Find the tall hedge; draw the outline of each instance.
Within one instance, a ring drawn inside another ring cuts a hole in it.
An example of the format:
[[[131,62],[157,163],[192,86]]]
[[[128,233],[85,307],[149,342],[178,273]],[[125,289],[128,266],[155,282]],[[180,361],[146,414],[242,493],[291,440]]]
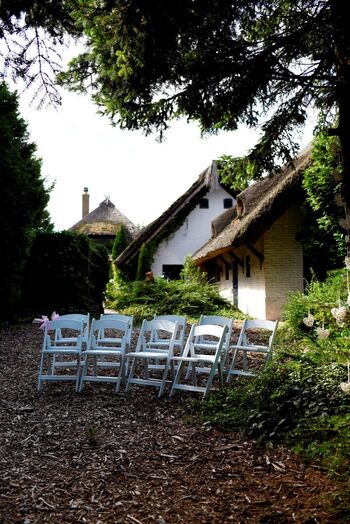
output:
[[[26,123],[19,114],[17,94],[9,91],[5,83],[0,82],[0,236],[1,252],[0,291],[0,321],[13,319],[18,313],[18,309],[21,298],[23,271],[26,260],[28,256],[33,238],[38,230],[50,227],[49,215],[46,209],[49,198],[49,190],[45,186],[45,181],[41,174],[41,161],[36,155],[36,145],[30,141]]]
[[[72,312],[89,312],[94,316],[99,315],[103,308],[104,291],[109,277],[109,266],[108,253],[105,247],[90,240],[86,236],[68,232],[58,233],[39,233],[35,239],[25,271],[23,295],[23,309],[27,314],[39,315],[43,314],[50,315],[54,310],[60,314]]]

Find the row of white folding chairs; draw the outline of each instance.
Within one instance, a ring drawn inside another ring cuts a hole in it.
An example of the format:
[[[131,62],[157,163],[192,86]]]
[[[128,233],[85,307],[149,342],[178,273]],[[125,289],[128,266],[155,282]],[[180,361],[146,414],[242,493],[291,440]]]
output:
[[[59,380],[75,380],[77,392],[83,388],[86,381],[115,382],[117,392],[128,375],[126,386],[127,391],[131,384],[153,385],[159,387],[159,397],[163,394],[167,382],[172,383],[171,394],[177,389],[202,391],[206,397],[216,374],[221,388],[223,377],[223,368],[226,367],[227,381],[231,381],[232,375],[252,375],[247,369],[247,353],[251,351],[269,354],[271,349],[277,325],[268,321],[244,321],[237,344],[233,348],[233,359],[228,367],[228,356],[233,320],[225,317],[201,317],[198,326],[192,326],[185,348],[183,349],[186,322],[185,318],[172,315],[155,318],[142,324],[135,352],[130,352],[132,325],[132,317],[120,315],[104,315],[98,320],[93,320],[90,328],[87,332],[86,318],[71,315],[51,322],[50,328],[55,334],[51,338],[49,334],[49,325],[45,331],[39,374],[38,390],[42,390],[42,381]],[[271,329],[272,333],[266,346],[248,343],[247,334],[249,328]],[[197,386],[197,374],[208,374],[206,386]],[[61,333],[64,328],[77,331],[77,337],[64,338]],[[119,374],[110,376],[98,372],[105,368],[116,368]],[[75,367],[75,374],[63,375],[58,372],[59,368]],[[136,362],[143,362],[143,377],[135,376]],[[243,370],[237,367],[238,353],[243,352]],[[106,336],[106,329],[120,331],[118,336]],[[161,379],[149,377],[155,370],[161,370]],[[186,368],[185,384],[179,383]],[[44,372],[44,357],[48,357],[48,366]],[[169,369],[172,374],[172,380],[168,379]],[[68,362],[63,355],[72,357]],[[221,330],[214,329],[220,324]],[[191,376],[192,384],[187,383]]]

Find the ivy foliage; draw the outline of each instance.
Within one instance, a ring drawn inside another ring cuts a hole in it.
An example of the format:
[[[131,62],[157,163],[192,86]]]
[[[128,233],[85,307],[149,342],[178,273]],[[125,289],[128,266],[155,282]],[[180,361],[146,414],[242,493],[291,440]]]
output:
[[[342,266],[346,250],[345,234],[339,222],[340,218],[345,216],[345,205],[341,193],[341,185],[343,168],[340,158],[340,146],[338,137],[330,137],[323,134],[318,134],[313,141],[311,153],[311,164],[305,171],[303,175],[303,186],[306,196],[306,202],[304,208],[305,220],[299,235],[299,239],[303,244],[306,267],[311,267],[317,277],[323,279],[328,270],[338,268]],[[307,278],[311,277],[310,273]]]

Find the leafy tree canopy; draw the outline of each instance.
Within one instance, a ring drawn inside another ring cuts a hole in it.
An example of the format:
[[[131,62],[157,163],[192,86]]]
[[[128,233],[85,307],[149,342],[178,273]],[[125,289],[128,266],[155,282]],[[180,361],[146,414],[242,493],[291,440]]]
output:
[[[350,83],[350,40],[345,3],[341,0],[180,0],[176,2],[132,0],[99,2],[87,0],[83,9],[78,5],[74,12],[78,28],[87,38],[87,50],[71,62],[69,69],[60,79],[74,90],[91,92],[96,103],[120,126],[129,129],[143,129],[147,134],[156,130],[161,138],[171,120],[184,116],[199,123],[203,133],[215,133],[219,130],[235,130],[241,123],[251,127],[261,126],[261,138],[247,157],[237,159],[235,169],[255,178],[283,163],[289,162],[296,154],[298,146],[294,131],[304,125],[309,108],[318,109],[323,126],[328,126],[339,115],[338,127],[334,132],[339,134],[343,152],[350,151],[350,99],[348,95]],[[350,178],[350,160],[344,157],[344,178]],[[347,187],[345,193],[349,204],[350,191]]]

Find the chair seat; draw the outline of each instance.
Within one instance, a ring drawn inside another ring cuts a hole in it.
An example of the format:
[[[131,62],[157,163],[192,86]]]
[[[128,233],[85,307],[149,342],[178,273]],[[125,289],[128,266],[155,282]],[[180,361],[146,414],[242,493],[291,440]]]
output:
[[[135,358],[133,357],[144,359],[152,359],[150,358],[161,359],[159,358],[167,359],[168,357],[168,353],[164,353],[159,351],[150,351],[146,350],[145,352],[132,352],[128,354],[129,359],[130,358]]]
[[[172,361],[173,360],[176,361],[180,361],[198,363],[203,362],[210,363],[214,363],[215,359],[215,355],[211,355],[199,354],[194,357],[173,357]]]

